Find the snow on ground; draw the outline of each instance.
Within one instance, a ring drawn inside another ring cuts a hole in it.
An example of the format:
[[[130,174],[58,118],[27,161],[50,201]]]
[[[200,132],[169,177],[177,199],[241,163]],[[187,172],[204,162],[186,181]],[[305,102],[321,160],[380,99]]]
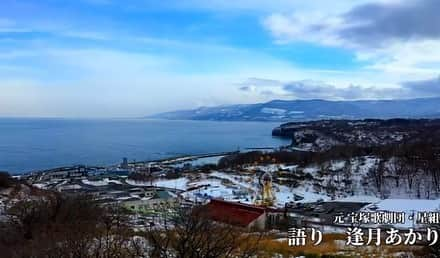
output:
[[[95,186],[104,186],[109,184],[103,180],[92,181],[85,179],[84,178],[81,182],[84,184]]]
[[[0,196],[0,216],[5,209],[6,209],[6,205]]]
[[[331,164],[331,169],[334,170],[339,170],[343,168],[344,168],[346,162],[342,160],[343,161],[332,161]]]
[[[73,184],[71,185],[63,185],[58,188],[58,189],[62,191],[63,190],[76,190],[81,189],[83,188],[79,185],[77,184]]]
[[[153,186],[171,188],[183,190],[186,190],[189,179],[185,177],[179,177],[181,178],[173,179],[162,179],[156,180],[151,183],[150,181],[146,182],[140,182],[132,180],[126,180],[126,183],[130,185],[139,186]]]
[[[336,202],[353,202],[370,203],[376,203],[380,201],[381,199],[375,196],[367,195],[354,195],[356,196],[352,196],[341,198],[334,200]]]
[[[249,169],[260,170],[266,172],[275,172],[279,170],[279,165],[277,164],[267,164],[269,165],[251,166],[250,165]]]
[[[217,156],[207,157],[196,159],[190,162],[192,166],[200,166],[208,164],[218,164],[219,160],[224,157],[224,155],[222,156]]]
[[[125,180],[126,183],[130,185],[137,186],[152,186],[151,182],[149,181],[136,181],[129,179]]]
[[[440,199],[434,200],[409,199],[408,199],[387,199],[379,201],[378,203],[376,203],[368,206],[363,209],[366,211],[380,211],[401,212],[405,212],[406,216],[405,224],[398,224],[393,226],[404,228],[409,228],[414,226],[414,221],[409,219],[409,217],[418,212],[431,212],[440,211]],[[374,207],[378,209],[372,209],[373,207]]]
[[[226,179],[230,181],[236,185],[241,187],[251,189],[255,187],[252,184],[253,180],[249,177],[247,176],[233,175],[220,172],[215,171],[217,172],[211,172],[210,176],[217,177],[222,179]]]
[[[367,175],[370,169],[377,165],[379,161],[379,159],[372,157],[364,157],[364,161],[362,165],[361,163],[359,167],[359,172],[364,175]]]
[[[46,184],[42,183],[36,183],[32,185],[40,189],[46,189]]]
[[[261,113],[277,115],[282,115],[286,113],[286,110],[285,109],[271,108],[262,108],[261,111]]]
[[[128,200],[132,198],[132,196],[124,196],[120,197],[116,198],[116,199],[121,201]]]
[[[122,182],[118,180],[114,180],[108,179],[106,177],[105,181],[109,182],[107,183],[121,184],[122,184]]]
[[[303,187],[297,187],[292,189],[292,194],[296,194],[300,196],[304,197],[304,199],[296,202],[305,203],[315,202],[319,200],[329,201],[331,198],[327,195],[323,193],[316,193],[311,191],[307,188]]]
[[[238,175],[232,175],[220,172],[214,172],[208,175],[204,175],[202,178],[189,182],[187,187],[197,188],[183,193],[183,197],[192,200],[197,200],[213,198],[219,198],[231,201],[237,201],[245,203],[252,203],[254,192],[253,190],[252,181],[249,177]]]
[[[154,186],[161,187],[172,188],[176,189],[185,190],[187,189],[187,185],[189,181],[189,179],[185,177],[180,177],[182,178],[172,179],[162,179],[154,181],[153,181],[152,185]]]
[[[298,165],[289,165],[281,164],[280,167],[281,169],[286,170],[295,171],[298,167]]]
[[[413,210],[418,212],[429,211],[440,211],[440,199],[434,200],[407,199],[385,199],[375,204],[379,210],[396,211],[404,211],[402,210],[411,211]]]
[[[191,183],[190,185],[194,187],[201,186],[203,186],[199,188],[185,193],[186,197],[193,198],[197,195],[202,196],[204,196],[212,198],[219,198],[232,199],[233,195],[233,189],[225,186],[222,184],[220,180],[207,180],[207,179]]]
[[[319,168],[315,166],[309,166],[311,167],[307,167],[303,169],[304,174],[305,173],[308,173],[312,175],[316,174],[319,170]]]
[[[286,202],[294,202],[294,195],[298,195],[303,197],[304,199],[300,200],[295,202],[299,203],[304,203],[317,202],[318,200],[329,201],[330,197],[325,194],[310,192],[308,188],[302,186],[293,188],[287,186],[276,184],[274,184],[274,188],[275,188],[273,192],[276,198],[275,202],[275,206],[280,207],[284,207]]]
[[[299,182],[300,185],[297,187],[296,192],[301,191],[307,192],[311,200],[322,199],[326,200],[329,196],[333,196],[335,200],[350,201],[350,196],[352,195],[360,197],[356,198],[356,197],[351,198],[352,202],[361,199],[358,201],[375,202],[379,200],[374,197],[377,190],[368,186],[366,187],[364,183],[369,181],[368,174],[371,168],[377,164],[377,159],[366,156],[364,157],[351,159],[348,164],[346,160],[338,161],[333,161],[323,166],[313,164],[303,168],[299,167],[297,169],[298,172],[311,175],[314,179],[310,180],[306,179]],[[331,187],[337,185],[339,182],[341,186],[336,189],[335,193],[330,192]],[[297,193],[301,196],[305,194]],[[312,196],[309,195],[311,191]],[[370,195],[372,197],[365,197]],[[346,167],[349,164],[350,166]]]
[[[186,160],[182,162],[180,162],[174,165],[173,166],[177,168],[182,168],[185,164],[189,164],[192,166],[201,166],[209,164],[218,164],[219,160],[225,156],[223,155],[219,155],[221,156],[214,156],[198,158],[193,160]]]
[[[275,206],[280,207],[284,207],[286,202],[290,202],[294,201],[294,194],[305,197],[300,202],[304,203],[311,202],[315,202],[319,200],[330,200],[330,197],[323,193],[315,193],[311,191],[312,187],[301,186],[293,188],[275,183],[273,183],[273,192],[275,199]],[[247,175],[242,175],[219,172],[212,172],[209,176],[229,180],[234,185],[250,191],[247,197],[248,200],[252,199],[254,194],[259,190],[256,177]],[[210,180],[211,187],[199,191],[203,194],[218,198],[221,193],[223,198],[228,199],[237,199],[237,197],[233,196],[233,192],[230,186],[223,186],[219,180],[215,188],[218,188],[210,192],[209,188],[213,187],[215,180]],[[265,167],[259,165],[258,168],[261,169],[266,168],[266,171],[272,171],[276,169],[275,166],[270,165]]]
[[[278,207],[284,207],[286,202],[289,202],[294,201],[294,194],[291,190],[291,189],[285,186],[280,185],[276,185],[276,188],[279,188],[274,191],[275,200],[275,204],[274,205]]]
[[[91,181],[87,179],[83,179],[82,182],[84,184],[95,186],[104,186],[109,184],[110,183],[118,184],[122,184],[122,182],[118,180],[112,180],[108,178],[104,178],[103,180],[93,180]]]

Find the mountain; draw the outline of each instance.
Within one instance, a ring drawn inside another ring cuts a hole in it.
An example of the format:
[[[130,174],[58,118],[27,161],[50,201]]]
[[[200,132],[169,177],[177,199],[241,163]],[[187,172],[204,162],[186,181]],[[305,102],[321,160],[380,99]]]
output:
[[[431,118],[440,117],[440,97],[436,98],[424,98],[400,100],[370,100],[348,101],[332,101],[316,99],[310,100],[275,100],[265,103],[236,105],[212,107],[203,107],[192,110],[175,111],[153,115],[147,118],[154,118],[176,120],[204,120],[227,121],[296,121],[327,119],[352,119],[375,118]]]

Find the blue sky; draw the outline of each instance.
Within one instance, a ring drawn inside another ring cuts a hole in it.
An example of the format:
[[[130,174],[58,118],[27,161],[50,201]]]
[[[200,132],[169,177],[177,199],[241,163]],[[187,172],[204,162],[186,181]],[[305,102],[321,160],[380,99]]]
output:
[[[432,97],[440,94],[439,72],[440,58],[439,1],[433,0],[400,1],[396,0],[343,0],[337,1],[263,0],[169,0],[161,1],[135,0],[120,1],[114,0],[2,0],[0,12],[0,116],[75,117],[131,117],[178,109],[241,103],[252,103],[278,99],[322,98],[327,99],[358,99]]]

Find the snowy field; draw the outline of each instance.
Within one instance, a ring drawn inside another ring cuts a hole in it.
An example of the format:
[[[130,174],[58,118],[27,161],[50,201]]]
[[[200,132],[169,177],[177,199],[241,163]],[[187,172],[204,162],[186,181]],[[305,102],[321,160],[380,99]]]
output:
[[[182,167],[186,164],[189,164],[194,167],[195,166],[201,166],[211,164],[218,164],[219,160],[224,157],[224,155],[222,156],[215,156],[198,158],[193,160],[190,160],[183,162],[178,163],[173,166],[176,167]]]
[[[247,203],[254,203],[260,191],[258,177],[263,171],[272,174],[275,178],[272,184],[275,198],[274,207],[284,207],[286,203],[295,202],[307,203],[321,201],[374,203],[378,210],[391,211],[404,211],[408,213],[415,211],[427,211],[440,210],[440,200],[418,200],[404,193],[409,191],[405,186],[405,182],[401,182],[400,189],[393,189],[390,196],[380,196],[372,181],[371,170],[378,166],[379,160],[375,157],[366,156],[347,160],[336,160],[323,164],[313,164],[303,167],[293,164],[275,164],[248,166],[236,173],[220,171],[214,171],[210,173],[186,174],[180,178],[172,179],[158,179],[151,182],[139,182],[127,179],[113,180],[106,178],[98,180],[81,179],[83,184],[94,186],[103,186],[111,184],[127,184],[135,186],[156,186],[182,190],[184,198],[192,200],[199,198],[220,198],[231,201],[237,201]],[[197,159],[192,161],[201,164],[216,163],[223,156],[216,156]],[[80,189],[80,185],[64,185],[67,181],[55,184],[62,189]],[[48,188],[48,184],[34,184],[40,188]],[[289,176],[295,180],[295,184],[289,183]],[[388,198],[383,200],[379,197]]]
[[[406,199],[387,199],[381,201],[375,204],[379,210],[396,211],[402,211],[403,208],[406,211],[414,211],[418,212],[429,211],[440,211],[440,199],[434,200],[428,200]]]
[[[108,178],[104,178],[103,180],[93,180],[83,179],[82,182],[83,184],[95,186],[103,186],[107,185],[111,183],[116,184],[122,184],[122,182],[118,180],[112,180]]]
[[[189,179],[185,177],[179,177],[181,178],[173,179],[163,179],[155,180],[151,182],[150,181],[146,182],[143,182],[131,180],[126,180],[126,183],[130,185],[137,186],[150,186],[163,187],[181,190],[186,190]]]
[[[364,210],[369,212],[376,211],[402,212],[405,212],[406,216],[405,224],[399,224],[395,225],[396,227],[405,228],[409,228],[415,226],[413,220],[409,218],[418,212],[436,212],[440,211],[440,199],[434,200],[409,199],[385,199],[371,205],[367,206]]]
[[[176,189],[185,190],[187,189],[188,179],[184,177],[181,177],[181,178],[165,180],[159,180],[153,181],[152,185],[155,186],[160,187],[164,187]]]

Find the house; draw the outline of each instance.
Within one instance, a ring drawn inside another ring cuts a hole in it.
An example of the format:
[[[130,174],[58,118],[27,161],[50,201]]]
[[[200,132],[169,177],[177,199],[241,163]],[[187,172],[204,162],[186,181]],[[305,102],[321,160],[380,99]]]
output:
[[[205,207],[210,218],[215,221],[232,225],[245,228],[252,229],[264,230],[266,226],[266,218],[267,216],[265,208],[241,203],[231,202],[216,199],[212,199]]]
[[[178,203],[178,199],[174,194],[173,196],[170,192],[163,190],[159,190],[154,193],[154,196],[147,200],[150,207],[157,208],[175,208]]]
[[[41,179],[44,180],[62,179],[68,178],[69,172],[70,171],[54,171],[52,172],[48,172],[43,175]]]
[[[150,198],[146,197],[141,199],[125,201],[123,204],[128,210],[138,213],[146,213],[158,211],[164,211],[170,209],[176,208],[179,204],[179,199],[167,191],[161,190],[157,190]]]

